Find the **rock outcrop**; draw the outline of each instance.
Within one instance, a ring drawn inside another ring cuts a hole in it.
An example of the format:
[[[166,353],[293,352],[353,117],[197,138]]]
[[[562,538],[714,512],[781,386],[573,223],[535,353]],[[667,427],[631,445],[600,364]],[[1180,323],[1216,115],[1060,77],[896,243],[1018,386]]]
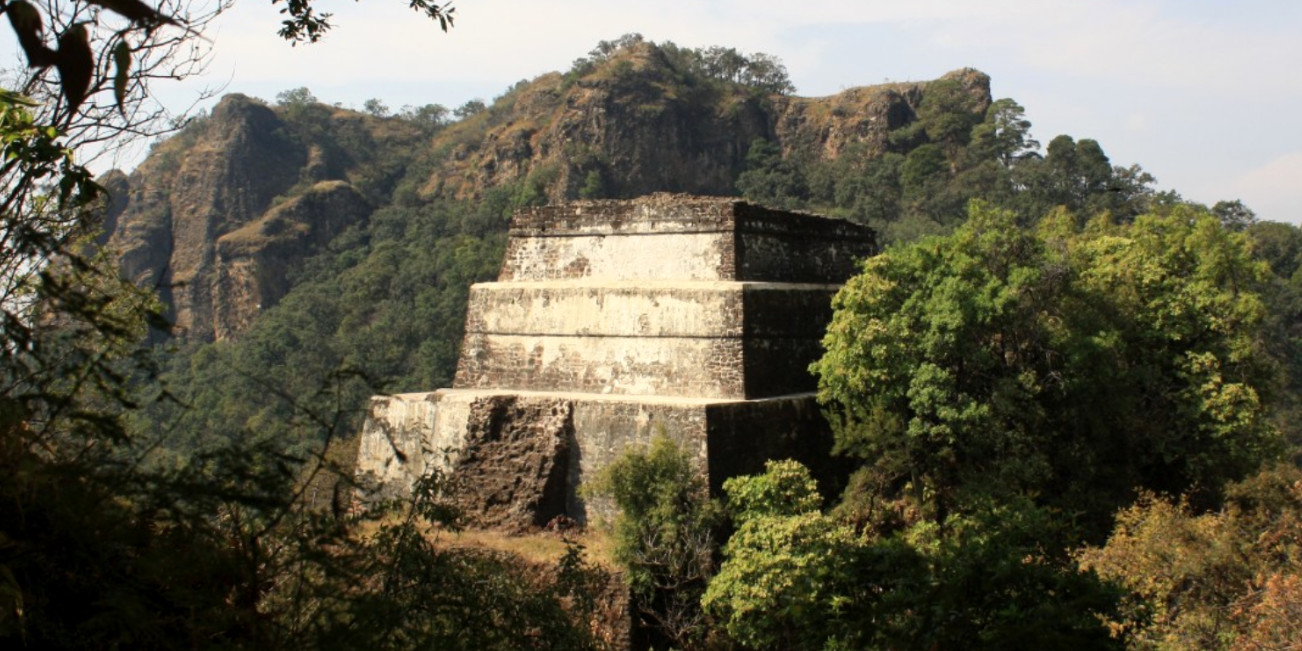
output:
[[[240,95],[229,95],[205,117],[154,148],[149,157],[128,178],[113,172],[103,180],[112,198],[105,219],[108,245],[116,251],[122,273],[137,284],[156,289],[171,309],[175,333],[203,341],[232,337],[244,330],[260,309],[271,306],[288,290],[287,272],[345,228],[366,218],[374,207],[354,186],[353,170],[346,161],[332,160],[304,134],[297,134],[277,111],[259,101]],[[337,110],[330,120],[351,123],[364,119],[374,129],[383,121]],[[418,131],[409,125],[399,129],[408,137],[395,139],[410,146]]]
[[[201,135],[193,143],[171,142],[129,178],[128,200],[109,243],[118,248],[123,275],[139,284],[155,287],[170,305],[177,329],[203,341],[215,337],[214,283],[219,273],[216,241],[220,236],[258,217],[267,207],[273,198],[295,183],[305,155],[301,148],[277,131],[280,120],[269,107],[235,94],[219,102]]]
[[[271,305],[289,290],[289,273],[308,255],[326,246],[331,239],[350,225],[364,220],[373,208],[347,181],[319,181],[302,194],[272,207],[260,216],[217,238],[212,286],[212,328],[215,339],[230,338],[245,330],[263,307]]]
[[[660,191],[730,196],[752,141],[762,138],[779,144],[785,154],[809,161],[834,160],[848,144],[864,143],[871,152],[881,153],[892,149],[887,133],[916,121],[929,82],[907,82],[849,89],[833,96],[814,98],[759,94],[746,88],[686,84],[664,51],[650,43],[642,43],[621,52],[599,70],[576,79],[554,72],[513,88],[488,111],[454,126],[434,141],[436,149],[447,142],[447,154],[428,177],[423,189],[425,196],[480,197],[490,188],[528,178],[553,202],[573,200],[593,174],[601,180],[604,197],[636,197]],[[972,110],[982,115],[991,102],[989,76],[971,69],[961,69],[941,76],[975,98]]]

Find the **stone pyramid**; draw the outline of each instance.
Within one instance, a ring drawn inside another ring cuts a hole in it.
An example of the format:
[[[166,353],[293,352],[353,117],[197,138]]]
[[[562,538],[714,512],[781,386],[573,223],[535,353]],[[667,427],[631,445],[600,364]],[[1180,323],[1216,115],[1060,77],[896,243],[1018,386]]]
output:
[[[559,514],[584,522],[601,505],[585,504],[576,488],[631,446],[644,445],[659,433],[673,438],[695,455],[715,491],[726,477],[760,471],[766,459],[791,457],[815,460],[828,452],[828,432],[814,399],[815,382],[806,367],[819,356],[833,293],[857,270],[856,261],[876,251],[873,231],[844,221],[767,209],[734,199],[660,194],[627,201],[589,201],[525,210],[514,217],[499,279],[471,286],[462,353],[452,389],[373,398],[360,443],[357,477],[379,495],[401,496],[410,492],[417,477],[436,469],[445,474],[458,500],[480,526],[540,527]]]

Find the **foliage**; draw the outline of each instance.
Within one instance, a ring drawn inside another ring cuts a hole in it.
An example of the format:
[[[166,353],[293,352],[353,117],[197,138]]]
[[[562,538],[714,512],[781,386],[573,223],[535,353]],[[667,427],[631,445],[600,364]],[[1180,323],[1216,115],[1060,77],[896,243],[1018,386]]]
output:
[[[313,0],[271,0],[273,5],[284,4],[279,13],[288,17],[282,21],[278,34],[284,39],[294,44],[301,42],[315,43],[334,26],[330,21],[332,14],[317,11]],[[437,22],[444,33],[453,25],[455,9],[450,2],[440,4],[426,0],[408,0],[410,7],[414,10]]]
[[[487,107],[483,101],[479,99],[473,99],[468,101],[461,106],[453,110],[453,114],[457,119],[464,120],[474,116],[487,110]]]
[[[958,152],[968,145],[974,128],[982,122],[982,115],[977,109],[981,99],[965,89],[959,81],[954,79],[939,79],[928,84],[918,109],[918,124],[923,130],[927,142],[939,146],[950,160],[956,159]]]
[[[0,187],[0,412],[5,413],[5,438],[13,437],[14,454],[25,454],[28,445],[70,455],[104,435],[112,442],[124,436],[114,417],[131,397],[124,383],[131,371],[132,339],[141,336],[149,320],[157,318],[157,303],[113,274],[108,256],[87,253],[93,213],[99,206],[103,191],[60,143],[61,133],[53,127],[37,123],[29,108],[32,101],[11,93],[0,97],[0,147],[3,151],[5,184]]]
[[[923,648],[1024,649],[1065,648],[1117,648],[1098,617],[1116,614],[1117,593],[1091,573],[1079,571],[1044,542],[1058,536],[1054,515],[1023,501],[987,506],[973,514],[952,519],[945,530],[925,521],[889,536],[857,533],[848,521],[818,511],[818,497],[807,471],[794,461],[770,462],[764,475],[736,478],[725,483],[731,513],[740,526],[724,547],[725,560],[704,596],[705,609],[719,619],[722,630],[749,649]]]
[[[570,73],[579,76],[585,75],[599,65],[610,60],[619,52],[629,50],[645,42],[644,37],[639,33],[627,33],[616,39],[611,41],[602,40],[588,53],[587,57],[580,58],[573,63]]]
[[[1025,117],[1025,109],[1015,101],[1009,98],[995,100],[986,111],[985,119],[978,124],[972,126],[969,154],[980,160],[993,159],[1006,168],[1010,168],[1021,161],[1038,156],[1039,143],[1030,136],[1031,122]]]
[[[723,487],[727,497],[728,511],[735,523],[743,524],[752,518],[763,516],[787,516],[819,511],[821,501],[816,482],[805,467],[793,460],[771,461],[766,462],[766,470],[763,475],[734,477],[725,481]]]
[[[752,142],[745,158],[744,171],[737,177],[736,189],[750,200],[777,208],[790,209],[799,206],[802,200],[807,199],[809,195],[808,185],[799,167],[792,162],[783,158],[780,149],[774,144],[761,138]]]
[[[824,514],[807,471],[788,461],[725,485],[736,529],[715,577],[719,516],[689,455],[662,439],[614,464],[599,486],[623,511],[615,532],[643,616],[678,646],[704,645],[711,635],[701,602],[736,642],[766,648],[1111,648],[1102,617],[1132,641],[1175,640],[1190,646],[1281,644],[1297,636],[1296,481],[1288,472],[1232,488],[1221,512],[1202,516],[1196,509],[1221,503],[1221,486],[1271,455],[1276,440],[1265,418],[1274,370],[1262,351],[1284,359],[1291,383],[1298,384],[1298,235],[1258,222],[1243,204],[1222,201],[1208,216],[1189,211],[1175,195],[1155,195],[1143,170],[1113,166],[1096,141],[1059,136],[1041,153],[1020,105],[1001,99],[985,110],[954,81],[929,85],[915,120],[889,134],[885,151],[851,143],[836,160],[818,164],[782,155],[784,143],[754,141],[736,188],[773,206],[825,208],[887,230],[897,240],[958,229],[881,255],[842,294],[819,373],[843,451],[864,462],[843,505]],[[472,202],[426,198],[419,189],[431,172],[391,150],[366,120],[429,135],[450,123],[444,106],[404,107],[395,121],[380,101],[368,102],[369,119],[321,106],[306,88],[277,97],[290,137],[368,172],[353,182],[382,207],[291,273],[292,290],[238,341],[154,351],[164,363],[159,384],[138,343],[158,305],[124,285],[80,248],[98,190],[68,152],[69,137],[19,95],[3,96],[5,338],[0,429],[0,483],[0,640],[30,647],[586,648],[595,572],[574,551],[552,577],[511,559],[446,545],[453,522],[431,481],[400,514],[377,522],[348,515],[345,432],[355,431],[360,406],[371,392],[446,386],[455,365],[468,284],[494,275],[511,209],[544,202],[560,171],[547,165]],[[672,69],[673,92],[696,98],[738,89],[750,100],[794,90],[780,61],[727,48],[689,49],[666,44],[652,51]],[[1066,548],[1100,537],[1136,486],[1189,497],[1175,504],[1151,497],[1125,512],[1107,547],[1085,552],[1086,564],[1135,592],[1119,613],[1116,590],[1066,556]],[[104,58],[79,103],[61,87],[63,114],[95,111],[95,92],[113,93],[120,112],[120,56]],[[571,81],[614,59],[630,79],[638,73],[625,53],[644,42],[633,34],[599,46],[568,75]],[[285,36],[312,42],[329,26],[308,0],[288,0]],[[585,197],[607,194],[609,164],[593,154],[570,187]],[[169,32],[159,12],[128,20],[132,43]],[[458,119],[504,120],[501,110],[474,99],[451,113]],[[53,55],[84,49],[65,16]],[[422,2],[412,7],[447,19],[446,6]],[[1007,209],[967,208],[974,196]],[[146,57],[133,49],[125,60],[137,71]],[[1252,260],[1249,237],[1270,268]]]
[[[647,450],[630,450],[604,469],[585,489],[593,496],[608,498],[619,511],[614,522],[614,558],[626,571],[636,607],[646,623],[655,628],[675,648],[694,648],[704,642],[705,622],[699,602],[714,571],[720,510],[708,496],[704,479],[690,455],[665,435],[658,435]]]
[[[639,33],[628,33],[612,41],[600,41],[588,55],[575,61],[566,76],[567,83],[586,76],[609,62],[620,59],[621,55],[647,44],[652,50],[665,58],[671,67],[683,76],[688,85],[707,84],[721,84],[745,87],[761,94],[789,95],[796,92],[783,63],[776,57],[764,53],[744,54],[733,48],[714,46],[707,48],[682,48],[671,42],[660,44],[647,41]]]
[[[1080,563],[1125,586],[1132,594],[1124,611],[1110,623],[1114,630],[1130,639],[1133,649],[1241,649],[1284,648],[1297,641],[1300,622],[1296,607],[1302,568],[1302,471],[1292,465],[1278,465],[1228,488],[1225,507],[1213,513],[1197,513],[1187,502],[1147,495],[1119,514],[1116,527],[1105,546],[1082,550]]]
[[[390,111],[389,107],[376,97],[366,100],[363,106],[363,110],[374,117],[385,117],[389,115]]]
[[[793,461],[767,462],[764,475],[728,479],[724,486],[732,518],[738,527],[724,548],[725,560],[703,596],[702,606],[718,620],[725,633],[749,648],[818,649],[845,623],[837,620],[851,604],[857,581],[851,569],[863,545],[851,528],[821,513],[816,485],[806,468]]]
[[[1213,205],[1210,210],[1211,214],[1215,215],[1228,230],[1242,231],[1257,223],[1256,213],[1239,200],[1222,200]]]
[[[588,171],[584,178],[584,184],[579,190],[578,194],[581,199],[598,199],[607,197],[606,185],[603,173],[600,169],[593,169]]]
[[[896,620],[899,638],[888,639],[887,648],[1035,649],[1117,649],[1122,647],[1100,620],[1117,614],[1120,591],[1100,580],[1093,572],[1076,569],[1055,544],[1069,535],[1070,524],[1059,513],[1041,508],[1021,498],[1002,504],[991,503],[950,520],[944,528],[923,521],[897,537],[923,558],[925,570],[913,583],[896,589]],[[860,619],[861,635],[882,638],[882,631],[875,631]]]
[[[744,54],[732,48],[715,46],[709,48],[686,51],[689,67],[707,78],[746,86],[768,94],[788,95],[795,92],[795,88],[789,78],[786,68],[777,57],[764,53]]]
[[[202,493],[175,490],[184,481],[202,482],[198,478],[139,471],[141,449],[121,419],[140,399],[127,381],[150,370],[137,354],[136,343],[159,308],[149,297],[117,278],[107,258],[88,254],[86,235],[101,190],[58,142],[60,131],[37,123],[30,113],[7,97],[0,126],[10,178],[3,213],[3,346],[0,350],[0,462],[7,471],[0,485],[0,588],[6,607],[0,618],[0,637],[10,644],[48,648],[111,646],[133,640],[140,646],[159,646],[160,641],[210,635],[233,626],[250,613],[227,602],[229,582],[223,588],[207,587],[204,571],[215,575],[232,569],[217,539],[204,537],[205,523],[191,520],[192,508],[206,508]],[[202,569],[193,569],[191,553],[213,561]]]
[[[835,314],[824,343],[828,353],[810,368],[819,376],[819,396],[834,418],[839,450],[865,461],[859,476],[870,522],[945,521],[990,496],[1032,495],[1039,504],[1079,514],[1084,534],[1098,536],[1113,510],[1129,502],[1134,486],[1172,492],[1196,490],[1201,502],[1211,501],[1225,481],[1241,478],[1274,450],[1276,434],[1266,421],[1264,404],[1274,376],[1261,342],[1263,307],[1255,292],[1265,278],[1242,236],[1224,230],[1212,216],[1181,211],[1166,217],[1146,216],[1125,227],[1098,218],[1082,229],[1065,211],[1048,216],[1035,231],[1018,230],[1014,215],[977,204],[968,222],[951,235],[899,246],[865,262],[863,274],[849,281],[834,300]]]
[[[449,109],[439,104],[428,104],[420,107],[404,106],[399,113],[399,117],[416,124],[431,133],[445,127],[449,122]]]
[[[298,107],[305,107],[309,105],[318,103],[319,101],[311,91],[304,86],[279,92],[276,96],[276,103],[281,106],[289,108]]]
[[[1129,168],[1113,167],[1098,142],[1087,139],[1076,141],[1069,136],[1060,135],[1047,145],[1045,157],[1028,159],[1017,167],[1013,175],[1014,184],[1025,189],[1017,201],[1033,207],[1060,206],[1087,218],[1107,211],[1120,221],[1126,221],[1144,210],[1152,195],[1147,186],[1155,180],[1136,166]]]

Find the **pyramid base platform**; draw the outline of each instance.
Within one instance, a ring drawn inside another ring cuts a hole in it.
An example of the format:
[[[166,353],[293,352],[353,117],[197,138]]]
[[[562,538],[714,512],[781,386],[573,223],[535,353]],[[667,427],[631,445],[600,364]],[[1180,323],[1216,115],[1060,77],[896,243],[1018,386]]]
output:
[[[561,514],[582,522],[612,514],[610,505],[580,496],[578,488],[629,449],[647,445],[658,435],[668,436],[697,459],[714,494],[719,494],[723,481],[732,476],[761,472],[767,459],[795,458],[811,466],[826,488],[834,488],[839,474],[830,459],[831,434],[812,393],[751,400],[731,400],[499,390],[446,389],[433,392],[373,397],[359,444],[357,475],[371,498],[408,498],[417,479],[431,472],[454,473],[463,465],[468,440],[479,446],[513,427],[530,429],[559,441],[553,462],[565,478],[536,490],[561,491],[565,494],[525,496],[531,508],[547,510],[533,517],[541,523]],[[517,495],[500,499],[522,499]]]

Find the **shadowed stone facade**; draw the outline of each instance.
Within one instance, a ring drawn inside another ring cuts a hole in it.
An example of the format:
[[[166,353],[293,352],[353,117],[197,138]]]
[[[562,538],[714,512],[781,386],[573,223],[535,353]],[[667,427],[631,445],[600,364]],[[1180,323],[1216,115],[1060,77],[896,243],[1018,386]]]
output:
[[[826,455],[831,439],[812,396],[816,384],[806,367],[818,357],[833,293],[856,269],[856,262],[876,250],[872,231],[843,221],[770,210],[729,198],[655,195],[628,201],[592,201],[526,210],[514,218],[499,280],[471,287],[465,338],[453,388],[432,392],[373,398],[359,448],[358,477],[383,495],[405,495],[418,477],[436,467],[447,474],[473,520],[500,527],[535,527],[560,514],[586,521],[591,507],[578,496],[577,487],[631,446],[644,445],[661,432],[693,451],[716,491],[726,477],[761,470],[766,458],[795,457],[815,462]]]

